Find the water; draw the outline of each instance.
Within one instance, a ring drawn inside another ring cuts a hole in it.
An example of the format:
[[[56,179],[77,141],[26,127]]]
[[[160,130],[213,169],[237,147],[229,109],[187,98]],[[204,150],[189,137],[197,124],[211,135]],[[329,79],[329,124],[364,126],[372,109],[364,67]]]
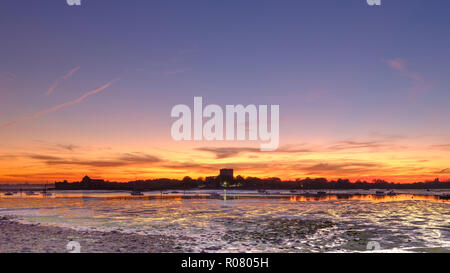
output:
[[[366,245],[373,241],[381,247],[375,251],[388,252],[435,252],[450,251],[450,201],[441,200],[432,193],[423,191],[409,191],[393,196],[376,196],[369,192],[364,191],[364,195],[328,195],[320,197],[297,196],[287,192],[274,193],[270,195],[259,195],[254,192],[236,192],[228,191],[226,199],[210,199],[208,190],[195,192],[162,194],[158,193],[147,193],[142,197],[132,197],[128,192],[57,192],[50,197],[18,195],[8,196],[0,195],[0,215],[12,215],[22,222],[68,227],[81,230],[117,231],[127,233],[176,236],[184,251],[195,252],[350,252],[368,251]]]

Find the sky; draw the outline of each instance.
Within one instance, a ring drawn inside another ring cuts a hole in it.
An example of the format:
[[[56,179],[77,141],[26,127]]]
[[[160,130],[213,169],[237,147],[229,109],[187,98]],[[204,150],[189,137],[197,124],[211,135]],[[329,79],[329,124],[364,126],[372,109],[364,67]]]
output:
[[[78,181],[83,175],[115,181],[157,178],[205,177],[217,174],[220,168],[233,168],[238,175],[289,179],[315,177],[359,179],[370,181],[376,178],[397,182],[409,182],[450,178],[450,18],[448,14],[450,2],[438,0],[382,0],[381,6],[370,6],[363,0],[204,1],[82,0],[80,6],[68,6],[65,0],[32,1],[24,0],[2,0],[0,11],[0,183],[39,183],[65,180]],[[174,120],[170,115],[172,107],[178,104],[193,105],[193,96],[202,96],[205,104],[280,105],[280,146],[275,152],[259,152],[260,141],[173,141],[170,132]]]

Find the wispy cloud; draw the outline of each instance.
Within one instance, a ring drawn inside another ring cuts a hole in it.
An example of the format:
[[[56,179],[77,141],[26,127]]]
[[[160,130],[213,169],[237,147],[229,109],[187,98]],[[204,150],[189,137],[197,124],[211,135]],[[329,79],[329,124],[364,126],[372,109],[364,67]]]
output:
[[[11,160],[16,158],[16,156],[14,155],[0,155],[0,161],[3,160]]]
[[[194,49],[186,49],[184,50],[179,50],[179,51],[164,59],[162,59],[158,61],[154,61],[153,64],[153,65],[162,67],[166,67],[183,62],[186,58],[186,57],[195,53],[197,51]]]
[[[191,71],[191,68],[182,68],[180,69],[176,69],[164,72],[164,75],[167,76],[173,75],[180,74]]]
[[[450,144],[437,144],[433,145],[428,146],[432,149],[443,150],[447,151],[450,150]]]
[[[364,174],[372,172],[382,167],[381,165],[376,163],[356,162],[347,162],[345,163],[321,163],[306,167],[303,168],[303,171],[306,171],[308,175],[328,175],[337,174],[341,175],[352,174]]]
[[[431,88],[432,84],[429,83],[419,74],[411,71],[407,68],[405,60],[400,58],[394,58],[396,59],[384,60],[384,61],[390,68],[401,73],[404,76],[412,80],[414,86],[409,95],[410,98],[413,99],[419,94],[428,92]]]
[[[229,158],[237,156],[243,153],[261,153],[260,148],[248,147],[201,147],[196,149],[196,150],[205,152],[209,152],[215,154],[216,158],[219,159]],[[312,150],[303,148],[296,148],[292,145],[285,145],[270,154],[279,153],[307,153],[312,152]]]
[[[434,173],[436,174],[450,174],[450,168],[446,168],[441,170],[436,172]]]
[[[238,155],[242,153],[253,153],[258,152],[261,150],[259,148],[245,147],[203,147],[195,149],[199,151],[209,152],[215,154],[215,155],[217,159],[221,159],[233,157]]]
[[[372,138],[386,140],[392,141],[393,140],[402,140],[410,138],[410,136],[399,134],[393,134],[385,133],[374,131],[369,131],[369,136]]]
[[[16,78],[16,74],[13,73],[9,71],[4,70],[0,70],[0,78],[3,78],[12,79]]]
[[[400,72],[404,76],[416,81],[422,81],[423,79],[419,74],[409,71],[406,67],[406,62],[404,59],[398,58],[394,58],[396,59],[387,60],[385,61],[390,68]]]
[[[161,161],[158,157],[151,155],[139,153],[127,153],[112,157],[108,160],[99,160],[81,159],[71,158],[69,159],[61,157],[48,155],[37,155],[35,154],[27,156],[32,159],[44,161],[45,164],[50,165],[71,165],[91,167],[119,167],[133,165],[147,165],[157,163]]]
[[[24,121],[37,118],[45,114],[49,113],[54,112],[62,108],[72,105],[80,103],[88,97],[94,94],[98,93],[111,86],[114,82],[118,81],[118,79],[116,79],[109,82],[97,89],[88,92],[84,94],[80,97],[74,100],[63,103],[30,115],[26,116],[14,121],[5,124],[0,126],[0,130],[2,128],[6,128],[17,124]]]
[[[79,147],[77,145],[69,144],[55,144],[55,146],[61,149],[69,151],[73,151],[77,148]]]
[[[282,146],[270,154],[294,154],[317,153],[327,153],[349,151],[355,152],[360,150],[363,151],[379,152],[387,150],[405,149],[405,147],[382,141],[359,141],[348,140],[344,141],[339,141],[324,145],[317,146],[305,144],[300,145],[288,144]],[[216,157],[218,159],[230,158],[238,156],[245,153],[259,153],[261,152],[259,148],[249,147],[201,147],[195,149],[198,151],[214,153]]]
[[[45,94],[48,96],[53,93],[53,91],[57,88],[61,81],[66,80],[71,77],[74,73],[80,69],[80,67],[79,66],[70,70],[68,73],[54,81],[50,88],[47,90]]]
[[[60,158],[56,156],[49,155],[37,154],[31,154],[26,156],[32,159],[41,160],[59,160]]]
[[[333,145],[328,147],[327,149],[331,151],[351,150],[354,149],[376,149],[385,147],[390,146],[385,144],[375,141],[357,142],[359,141],[339,141],[341,142],[337,142]]]
[[[71,70],[65,75],[61,78],[66,79],[67,79],[72,76],[72,74],[79,70],[80,69],[79,65],[78,67],[76,67]]]

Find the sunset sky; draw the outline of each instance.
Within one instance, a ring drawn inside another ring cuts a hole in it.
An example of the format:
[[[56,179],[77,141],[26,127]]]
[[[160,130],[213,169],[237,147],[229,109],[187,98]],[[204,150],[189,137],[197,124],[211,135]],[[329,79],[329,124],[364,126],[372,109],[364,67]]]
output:
[[[377,178],[400,182],[450,178],[450,2],[438,0],[383,1],[380,7],[368,6],[365,0],[219,1],[194,0],[174,1],[110,0],[106,1],[82,0],[82,6],[68,6],[65,0],[32,1],[26,0],[1,0],[0,16],[0,183],[30,183],[80,180],[83,175],[117,181],[163,177],[181,178],[187,175],[198,178],[217,174],[220,168],[229,167],[242,176],[279,177],[285,179],[315,177],[361,179],[370,180]],[[280,105],[280,146],[276,152],[260,152],[260,141],[173,141],[170,131],[174,119],[169,116],[172,106],[179,104],[193,105],[193,96],[202,96],[205,104]]]

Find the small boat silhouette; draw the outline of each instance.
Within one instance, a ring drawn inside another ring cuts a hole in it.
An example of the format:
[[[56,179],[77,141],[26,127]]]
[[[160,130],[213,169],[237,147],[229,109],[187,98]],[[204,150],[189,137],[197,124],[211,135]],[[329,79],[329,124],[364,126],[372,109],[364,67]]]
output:
[[[221,198],[221,195],[215,192],[211,193],[210,194],[210,198],[216,199]]]
[[[132,197],[133,196],[143,196],[144,194],[140,191],[135,191],[137,190],[131,192]]]
[[[11,192],[7,192],[3,195],[7,196],[11,196],[14,194]]]
[[[44,196],[52,196],[52,193],[47,192],[47,185],[45,185],[45,187],[43,191],[40,193]]]
[[[439,196],[439,199],[446,200],[450,200],[450,196],[448,193],[447,195],[443,195]]]

